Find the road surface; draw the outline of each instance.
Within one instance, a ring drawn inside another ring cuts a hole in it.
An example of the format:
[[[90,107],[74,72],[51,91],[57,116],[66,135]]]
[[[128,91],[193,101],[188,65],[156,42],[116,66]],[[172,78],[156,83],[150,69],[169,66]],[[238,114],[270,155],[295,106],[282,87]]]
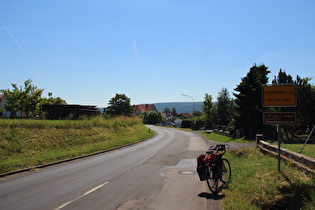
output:
[[[215,197],[208,190],[205,183],[198,180],[198,176],[195,171],[196,163],[196,158],[200,153],[205,151],[211,143],[205,140],[197,134],[168,128],[148,126],[158,134],[151,139],[133,146],[117,150],[85,159],[57,165],[33,171],[5,177],[0,180],[0,210],[14,209],[120,209],[220,209],[220,195]]]

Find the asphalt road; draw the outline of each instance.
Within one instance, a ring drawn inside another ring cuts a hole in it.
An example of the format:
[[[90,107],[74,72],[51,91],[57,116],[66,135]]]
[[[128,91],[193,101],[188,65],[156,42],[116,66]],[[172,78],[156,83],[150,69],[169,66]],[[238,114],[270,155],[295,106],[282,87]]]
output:
[[[57,165],[33,171],[5,177],[0,180],[0,210],[13,209],[220,209],[220,195],[213,197],[205,183],[199,181],[198,176],[195,172],[196,158],[200,153],[205,151],[211,143],[194,133],[159,127],[150,126],[157,134],[154,138],[130,147],[121,149],[85,159]]]

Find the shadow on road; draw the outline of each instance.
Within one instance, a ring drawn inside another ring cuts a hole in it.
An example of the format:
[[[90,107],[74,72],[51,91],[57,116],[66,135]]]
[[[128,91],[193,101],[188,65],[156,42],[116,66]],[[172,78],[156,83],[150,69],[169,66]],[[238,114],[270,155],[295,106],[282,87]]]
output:
[[[209,199],[215,200],[219,200],[225,197],[225,195],[223,194],[214,194],[205,192],[201,192],[203,193],[198,194],[199,197]]]

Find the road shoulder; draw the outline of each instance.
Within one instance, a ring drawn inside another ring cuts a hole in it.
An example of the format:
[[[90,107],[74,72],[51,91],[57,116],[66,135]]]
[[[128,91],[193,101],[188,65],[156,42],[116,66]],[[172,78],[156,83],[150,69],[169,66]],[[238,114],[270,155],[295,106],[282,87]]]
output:
[[[211,209],[220,209],[220,201],[214,198],[207,188],[205,183],[200,181],[196,172],[195,167],[187,167],[183,168],[175,167],[170,167],[165,170],[165,178],[163,182],[153,195],[147,199],[133,200],[127,202],[118,208],[119,210],[140,209],[209,209],[211,206]]]

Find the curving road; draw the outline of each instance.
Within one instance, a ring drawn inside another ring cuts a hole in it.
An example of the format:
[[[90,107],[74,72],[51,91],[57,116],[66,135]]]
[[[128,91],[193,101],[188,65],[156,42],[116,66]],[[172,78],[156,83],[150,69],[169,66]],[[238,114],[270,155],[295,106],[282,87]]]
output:
[[[136,209],[208,209],[210,205],[212,209],[220,209],[218,197],[212,197],[205,184],[199,181],[195,173],[196,157],[207,149],[211,143],[205,140],[198,134],[167,128],[148,126],[158,134],[151,139],[133,146],[84,159],[45,168],[34,171],[6,177],[0,180],[0,210],[13,209]]]

